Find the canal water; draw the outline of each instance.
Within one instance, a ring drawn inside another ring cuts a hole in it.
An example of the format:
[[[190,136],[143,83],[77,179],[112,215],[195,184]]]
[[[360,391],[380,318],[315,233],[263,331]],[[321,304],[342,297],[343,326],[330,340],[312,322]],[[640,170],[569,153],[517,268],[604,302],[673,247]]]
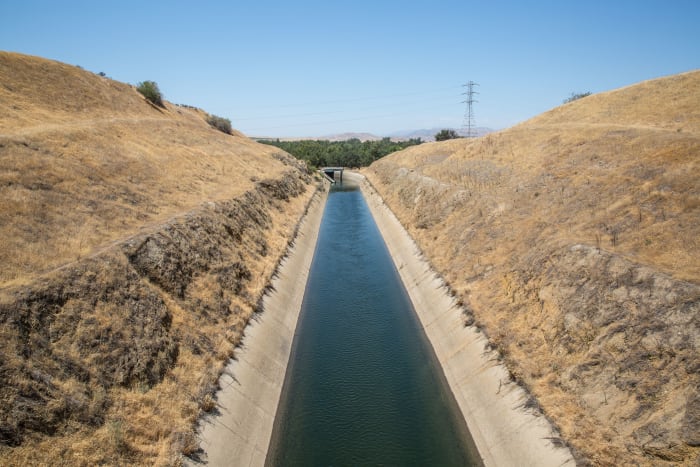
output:
[[[359,189],[346,185],[332,188],[328,198],[302,308],[266,463],[270,466],[354,466],[375,465],[398,466],[452,466],[481,465],[467,428],[444,378],[381,236]]]

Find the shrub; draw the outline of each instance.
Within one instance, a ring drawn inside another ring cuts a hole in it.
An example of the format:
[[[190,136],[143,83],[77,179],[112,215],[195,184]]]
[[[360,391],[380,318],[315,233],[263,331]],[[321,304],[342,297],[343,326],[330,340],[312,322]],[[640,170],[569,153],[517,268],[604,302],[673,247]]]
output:
[[[157,106],[164,107],[162,94],[159,89],[157,83],[153,81],[145,81],[137,84],[137,90],[149,101]]]
[[[591,95],[591,92],[575,93],[572,92],[570,96],[568,98],[564,99],[563,103],[565,104],[588,96]]]
[[[227,134],[231,134],[232,130],[231,122],[229,119],[210,114],[207,118],[207,122],[213,127]]]
[[[443,129],[435,135],[435,140],[438,141],[444,141],[446,140],[459,138],[459,136],[455,130],[449,129]]]

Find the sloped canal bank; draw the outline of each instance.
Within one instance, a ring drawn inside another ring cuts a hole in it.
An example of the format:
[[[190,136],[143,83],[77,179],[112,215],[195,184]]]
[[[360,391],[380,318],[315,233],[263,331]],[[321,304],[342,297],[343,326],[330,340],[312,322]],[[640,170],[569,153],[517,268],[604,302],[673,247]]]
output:
[[[317,196],[301,226],[294,247],[279,269],[272,294],[265,298],[264,312],[247,328],[244,344],[222,379],[216,414],[201,421],[199,461],[212,465],[467,465],[482,462],[487,465],[558,466],[576,463],[547,419],[527,408],[528,395],[517,385],[509,382],[507,370],[487,348],[488,340],[473,327],[464,325],[463,313],[394,215],[361,174],[345,173],[345,182],[361,188],[362,194],[353,189],[330,194],[328,210],[336,210],[335,225],[349,235],[337,238],[322,219],[327,195]],[[318,304],[317,318],[298,321],[303,300]],[[318,275],[327,279],[340,279],[337,291],[330,280],[314,285],[317,266],[311,261],[327,263]],[[402,311],[372,310],[372,305],[386,301]],[[345,278],[340,273],[362,267],[369,268],[365,272]],[[402,280],[381,291],[385,277]],[[328,237],[328,247],[316,246],[319,235]],[[372,231],[372,244],[362,243]],[[388,255],[389,261],[378,261],[378,255]]]

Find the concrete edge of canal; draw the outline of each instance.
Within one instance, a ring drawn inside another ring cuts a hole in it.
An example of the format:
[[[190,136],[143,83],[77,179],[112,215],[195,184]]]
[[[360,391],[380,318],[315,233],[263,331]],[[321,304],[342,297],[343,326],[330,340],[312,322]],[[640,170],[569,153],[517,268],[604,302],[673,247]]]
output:
[[[523,409],[527,395],[518,385],[505,383],[509,380],[507,369],[484,353],[486,339],[472,327],[464,327],[460,309],[448,294],[442,282],[422,256],[412,239],[389,208],[361,174],[346,172],[345,179],[359,185],[393,260],[485,465],[553,466],[574,465],[575,461],[567,448],[555,446],[550,440],[557,437],[548,421]],[[274,292],[264,298],[264,311],[246,327],[243,345],[220,379],[217,413],[203,418],[199,426],[199,438],[203,453],[198,461],[188,461],[188,465],[231,465],[264,466],[267,454],[308,277],[312,262],[327,196],[326,192],[318,190],[301,222],[297,236],[273,283]]]
[[[297,325],[307,281],[313,258],[328,191],[319,190],[314,196],[300,224],[294,243],[278,269],[278,276],[272,281],[273,292],[264,297],[263,313],[253,318],[245,329],[245,336],[241,347],[236,352],[236,359],[231,361],[219,381],[221,388],[217,394],[217,412],[200,419],[198,433],[202,453],[197,461],[187,461],[188,465],[194,466],[204,464],[212,466],[236,465],[241,466],[263,466],[265,462]]]
[[[523,409],[528,394],[516,384],[510,383],[507,369],[484,352],[488,340],[472,326],[464,327],[461,310],[447,291],[443,283],[420,253],[415,243],[390,209],[361,174],[346,172],[345,177],[360,186],[371,212],[388,248],[422,325],[429,340],[485,465],[553,466],[576,465],[569,448],[556,446],[551,442],[558,437],[548,420]]]

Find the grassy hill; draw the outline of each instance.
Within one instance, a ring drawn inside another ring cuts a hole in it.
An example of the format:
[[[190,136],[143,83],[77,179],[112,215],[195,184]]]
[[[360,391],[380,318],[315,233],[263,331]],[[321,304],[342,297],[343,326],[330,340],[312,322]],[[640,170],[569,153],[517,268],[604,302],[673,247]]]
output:
[[[512,372],[512,379],[530,390],[544,414],[559,427],[565,440],[574,448],[581,462],[606,465],[697,465],[700,454],[700,139],[700,72],[694,71],[576,100],[507,130],[470,140],[464,139],[415,146],[375,162],[365,173],[464,305],[466,323],[476,323],[489,337]]]
[[[161,222],[179,213],[187,212],[207,200],[231,199],[252,188],[256,179],[280,176],[288,167],[272,158],[279,150],[255,143],[241,135],[229,136],[215,130],[206,123],[204,111],[175,106],[166,102],[164,109],[150,105],[133,87],[87,72],[76,67],[3,52],[0,56],[0,145],[2,164],[0,183],[0,235],[2,239],[0,283],[18,280],[82,257],[149,224]]]
[[[173,464],[196,448],[192,429],[200,412],[213,409],[212,396],[225,361],[231,357],[314,191],[304,166],[279,149],[256,143],[236,132],[225,134],[206,124],[206,112],[165,102],[163,108],[152,105],[131,86],[71,66],[39,58],[0,51],[0,263],[0,464],[88,465],[105,464]]]

